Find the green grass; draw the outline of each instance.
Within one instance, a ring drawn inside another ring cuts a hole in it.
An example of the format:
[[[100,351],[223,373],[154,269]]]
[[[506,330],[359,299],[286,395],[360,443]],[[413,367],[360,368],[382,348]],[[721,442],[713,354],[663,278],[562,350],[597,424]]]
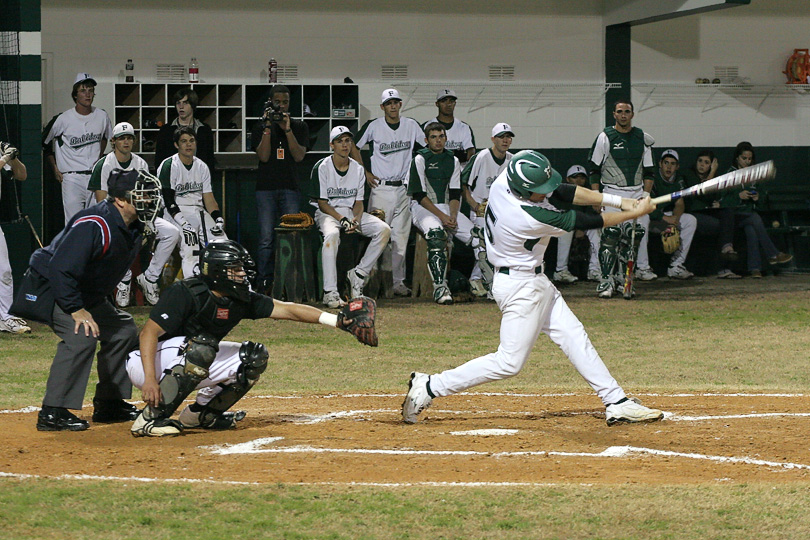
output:
[[[793,484],[674,486],[539,486],[530,488],[396,487],[237,486],[0,478],[0,539],[177,539],[181,538],[380,539],[440,538],[545,539],[765,539],[810,537],[810,488]],[[707,297],[598,301],[590,295],[572,294],[568,301],[616,379],[629,391],[676,392],[806,392],[810,385],[806,351],[810,350],[810,297],[807,290],[754,294],[741,292]],[[442,307],[430,303],[401,300],[380,302],[380,348],[362,347],[346,334],[320,326],[274,321],[245,321],[228,339],[263,341],[271,352],[270,365],[253,394],[325,394],[333,392],[402,392],[410,370],[440,371],[497,348],[499,313],[493,304],[479,303]],[[39,404],[57,340],[47,328],[37,324],[31,336],[0,335],[0,409]],[[523,374],[485,387],[487,391],[590,391],[558,348],[542,335]],[[133,311],[141,324],[147,311],[138,307]],[[86,399],[92,398],[93,378]]]

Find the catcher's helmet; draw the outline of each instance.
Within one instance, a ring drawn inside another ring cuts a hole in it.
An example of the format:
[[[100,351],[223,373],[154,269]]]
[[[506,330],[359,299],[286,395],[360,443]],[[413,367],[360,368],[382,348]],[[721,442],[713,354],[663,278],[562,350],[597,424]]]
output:
[[[253,260],[248,252],[239,244],[233,240],[223,239],[215,239],[202,248],[200,254],[200,275],[208,284],[210,288],[238,300],[246,302],[250,299],[250,281],[255,275]]]
[[[158,179],[145,171],[114,169],[108,179],[108,195],[126,200],[135,207],[138,220],[152,227],[155,217],[163,202],[161,192],[161,185]]]
[[[524,150],[515,154],[510,160],[506,170],[507,180],[511,190],[521,197],[528,199],[532,193],[549,194],[561,184],[562,177],[556,170],[552,168],[548,159],[538,152],[531,150]]]

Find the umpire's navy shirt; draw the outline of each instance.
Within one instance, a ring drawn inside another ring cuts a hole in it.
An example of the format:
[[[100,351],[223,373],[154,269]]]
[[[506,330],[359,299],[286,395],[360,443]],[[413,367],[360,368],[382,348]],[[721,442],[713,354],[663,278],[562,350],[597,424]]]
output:
[[[120,212],[110,201],[104,200],[96,205],[78,212],[48,246],[37,250],[32,254],[29,264],[38,273],[49,280],[57,305],[66,313],[72,313],[83,308],[90,308],[100,303],[113,292],[134,261],[141,247],[143,224],[136,220],[131,226],[126,225]]]

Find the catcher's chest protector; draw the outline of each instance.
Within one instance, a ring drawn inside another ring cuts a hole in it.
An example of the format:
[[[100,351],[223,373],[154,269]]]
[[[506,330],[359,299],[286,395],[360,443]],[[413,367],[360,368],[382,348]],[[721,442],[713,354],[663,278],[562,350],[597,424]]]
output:
[[[184,326],[184,335],[189,336],[197,335],[203,332],[212,334],[216,336],[222,336],[223,330],[233,325],[233,321],[219,319],[217,316],[219,307],[207,284],[200,277],[181,281],[181,283],[185,288],[191,292],[194,301],[195,309],[195,314],[185,321]]]
[[[610,154],[602,168],[602,183],[620,186],[634,186],[643,184],[643,171],[642,160],[645,149],[644,132],[639,128],[632,128],[631,132],[627,134],[619,133],[614,127],[607,127],[605,132],[610,142]]]

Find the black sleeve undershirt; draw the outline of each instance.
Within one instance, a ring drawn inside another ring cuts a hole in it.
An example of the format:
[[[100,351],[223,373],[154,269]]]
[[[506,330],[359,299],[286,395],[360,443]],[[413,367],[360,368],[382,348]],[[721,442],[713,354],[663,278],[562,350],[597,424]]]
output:
[[[589,214],[575,210],[575,224],[574,228],[578,230],[583,230],[603,228],[604,224],[604,220],[600,214]]]

